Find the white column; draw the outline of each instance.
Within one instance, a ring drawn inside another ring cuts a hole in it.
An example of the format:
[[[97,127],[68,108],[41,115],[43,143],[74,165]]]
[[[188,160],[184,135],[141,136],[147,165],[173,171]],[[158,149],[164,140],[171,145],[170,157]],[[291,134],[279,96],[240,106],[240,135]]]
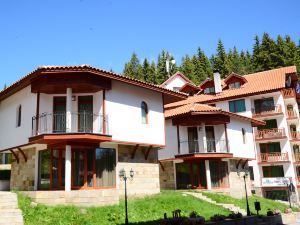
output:
[[[211,184],[211,177],[209,165],[209,160],[205,160],[205,164],[206,176],[207,185],[207,189],[210,190],[212,189]]]
[[[71,147],[70,145],[66,145],[65,162],[65,191],[71,191]]]
[[[34,190],[37,191],[38,189],[38,184],[39,176],[38,178],[39,172],[39,152],[36,148],[35,157],[35,163],[34,178]]]
[[[72,132],[72,88],[67,88],[66,106],[66,132]]]

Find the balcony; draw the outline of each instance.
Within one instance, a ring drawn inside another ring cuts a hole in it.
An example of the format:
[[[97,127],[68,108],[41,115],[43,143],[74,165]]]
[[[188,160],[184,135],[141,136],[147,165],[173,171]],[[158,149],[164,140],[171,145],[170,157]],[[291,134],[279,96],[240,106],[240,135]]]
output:
[[[260,186],[265,187],[286,187],[289,183],[291,179],[292,178],[286,177],[268,177],[266,178],[262,178],[261,184],[263,184]]]
[[[269,163],[284,162],[288,162],[289,160],[288,153],[275,152],[273,153],[260,153],[259,158],[260,159],[258,159],[260,163]]]
[[[294,162],[299,163],[300,161],[300,153],[294,153]]]
[[[85,112],[72,112],[71,115],[67,116],[67,113],[43,113],[36,117],[32,117],[32,136],[36,136],[46,134],[66,134],[66,133],[70,134],[74,133],[83,134],[93,134],[108,135],[108,123],[107,116],[102,116],[104,115]],[[67,118],[71,118],[69,122]]]
[[[229,147],[225,139],[216,140],[214,139],[202,139],[204,140],[186,141],[181,141],[179,144],[180,150],[180,154],[179,154],[175,157],[178,158],[194,156],[198,158],[229,158],[233,156],[229,152]]]
[[[300,132],[298,131],[293,131],[290,133],[290,137],[292,141],[295,141],[300,140]]]
[[[253,117],[257,118],[258,117],[264,117],[278,115],[282,114],[282,109],[281,105],[275,105],[273,106],[260,107],[258,108],[252,109],[252,111]]]
[[[257,130],[255,133],[255,139],[258,140],[264,140],[279,139],[284,138],[286,137],[285,130],[284,128],[273,128],[271,129]]]
[[[286,89],[282,90],[282,94],[284,99],[293,98],[297,97],[296,96],[296,94],[295,89],[291,88]]]
[[[295,110],[288,110],[286,111],[287,115],[287,119],[289,120],[298,119],[298,118],[297,114]]]

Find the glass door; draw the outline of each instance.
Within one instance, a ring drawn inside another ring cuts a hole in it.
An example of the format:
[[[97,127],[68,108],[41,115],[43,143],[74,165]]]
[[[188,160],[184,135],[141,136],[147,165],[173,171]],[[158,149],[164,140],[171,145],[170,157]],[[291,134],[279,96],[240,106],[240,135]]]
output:
[[[212,126],[205,126],[206,137],[207,147],[207,152],[216,152],[215,136],[214,131],[214,127]]]
[[[53,102],[53,113],[52,117],[53,125],[53,133],[65,133],[66,131],[66,97],[54,97]]]
[[[93,96],[79,96],[78,99],[78,130],[79,132],[88,133],[92,133],[93,131]]]
[[[72,160],[73,176],[73,187],[78,188],[80,188],[84,186],[85,182],[84,176],[85,166],[85,152],[82,150],[74,150],[72,155],[73,159]]]
[[[198,134],[197,127],[188,127],[188,141],[189,153],[192,153],[199,152],[198,138]]]

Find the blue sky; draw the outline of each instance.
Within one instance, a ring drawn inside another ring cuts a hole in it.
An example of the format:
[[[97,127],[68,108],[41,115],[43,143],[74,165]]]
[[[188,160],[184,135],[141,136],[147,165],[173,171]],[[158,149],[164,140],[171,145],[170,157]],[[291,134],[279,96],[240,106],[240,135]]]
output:
[[[235,46],[239,49],[252,49],[254,35],[267,32],[273,37],[288,34],[298,42],[300,35],[300,1],[258,0],[213,0],[209,1],[193,0],[126,0],[120,1],[96,0],[10,0],[0,2],[0,90],[5,84],[10,84],[28,73],[40,65],[65,65],[88,64],[108,70],[112,68],[115,72],[122,72],[124,63],[129,60],[133,50],[142,58],[155,59],[161,50],[165,49],[172,53],[179,62],[184,54],[193,54],[199,45],[209,56],[215,52],[216,44],[220,37],[227,48]]]

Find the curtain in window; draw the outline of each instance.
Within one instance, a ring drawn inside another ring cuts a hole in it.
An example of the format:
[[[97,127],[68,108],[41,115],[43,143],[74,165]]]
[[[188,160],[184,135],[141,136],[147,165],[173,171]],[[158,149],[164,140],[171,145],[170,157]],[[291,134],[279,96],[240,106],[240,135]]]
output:
[[[97,187],[112,187],[116,185],[116,171],[115,173],[116,165],[116,154],[115,149],[105,148],[97,148],[96,151],[96,183]]]

